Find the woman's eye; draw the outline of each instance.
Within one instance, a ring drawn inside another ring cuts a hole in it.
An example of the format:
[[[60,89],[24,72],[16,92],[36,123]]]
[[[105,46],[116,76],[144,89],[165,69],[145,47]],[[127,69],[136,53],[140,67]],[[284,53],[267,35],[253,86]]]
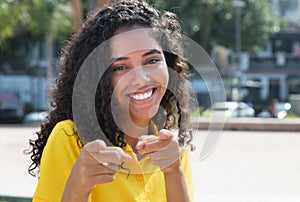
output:
[[[159,58],[151,58],[153,59],[149,59],[147,62],[147,64],[155,64],[161,61],[160,60]]]
[[[122,65],[119,65],[114,67],[113,66],[112,71],[121,71],[126,69],[126,66]]]

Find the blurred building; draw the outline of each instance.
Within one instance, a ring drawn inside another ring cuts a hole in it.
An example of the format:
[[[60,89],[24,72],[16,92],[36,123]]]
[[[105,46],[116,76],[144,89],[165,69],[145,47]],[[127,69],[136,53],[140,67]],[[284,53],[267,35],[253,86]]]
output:
[[[300,27],[300,0],[269,0],[269,1],[271,4],[276,15],[283,18],[287,20],[289,24],[289,28],[291,29],[292,28],[299,29]]]
[[[245,60],[241,58],[242,63],[245,68],[241,68],[243,72],[241,76],[242,86],[242,92],[243,100],[252,103],[257,106],[256,110],[260,110],[264,107],[262,103],[268,103],[271,99],[276,99],[280,102],[288,102],[293,103],[292,110],[294,113],[300,115],[300,90],[300,0],[270,0],[275,13],[278,17],[283,18],[288,22],[288,26],[285,30],[281,30],[272,35],[266,44],[267,49],[256,53],[250,56],[247,52],[242,54],[248,54],[249,59]],[[237,85],[232,81],[228,81],[227,84],[231,84],[231,90],[237,89]],[[235,93],[230,92],[232,96]]]
[[[267,42],[266,40],[266,49],[250,55],[248,52],[242,52],[240,56],[240,64],[238,65],[234,62],[236,57],[235,53],[221,49],[215,49],[214,55],[215,63],[219,68],[221,74],[226,88],[227,100],[239,100],[240,94],[243,101],[251,103],[259,107],[255,108],[259,111],[271,100],[276,99],[280,102],[287,102],[294,103],[296,98],[298,103],[296,107],[295,114],[300,114],[300,83],[300,0],[269,0],[275,13],[279,18],[283,18],[287,21],[288,25],[285,30],[280,30],[271,36]],[[229,61],[227,65],[227,60],[221,60],[221,56],[228,55]],[[241,70],[241,75],[237,75],[238,70]],[[241,81],[237,80],[240,76]],[[241,92],[239,92],[239,88],[241,88]]]
[[[267,101],[275,98],[281,101],[289,101],[291,94],[300,94],[300,0],[269,0],[276,14],[281,17],[287,20],[288,26],[286,30],[281,30],[273,35],[267,43],[267,50],[262,51],[250,56],[248,68],[243,72],[242,79],[244,82],[249,81],[260,82],[260,88],[249,88],[247,92],[247,99],[251,99],[250,101],[254,102]]]

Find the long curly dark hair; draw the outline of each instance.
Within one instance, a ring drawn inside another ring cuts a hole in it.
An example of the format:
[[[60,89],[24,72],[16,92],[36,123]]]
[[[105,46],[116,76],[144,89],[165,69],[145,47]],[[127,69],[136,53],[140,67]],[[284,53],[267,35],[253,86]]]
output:
[[[169,50],[164,52],[167,64],[176,74],[169,71],[170,78],[167,90],[161,102],[162,112],[158,112],[154,119],[157,124],[162,123],[157,127],[168,129],[174,126],[178,126],[178,141],[181,146],[192,141],[192,134],[189,125],[190,93],[186,90],[186,82],[189,76],[187,64],[183,56],[182,39],[180,33],[180,26],[177,18],[175,14],[169,12],[157,10],[145,2],[136,0],[113,1],[104,9],[96,12],[90,16],[77,33],[75,33],[65,48],[61,58],[61,69],[52,96],[53,102],[51,102],[53,109],[49,114],[47,121],[41,125],[41,130],[35,134],[39,137],[34,140],[30,140],[30,148],[27,153],[31,155],[32,162],[27,170],[30,174],[35,176],[35,171],[39,166],[43,150],[50,134],[55,125],[59,122],[68,119],[73,120],[72,105],[72,97],[75,80],[80,68],[84,61],[93,50],[105,41],[113,37],[116,32],[119,28],[136,25],[147,28],[157,28],[164,31],[158,36],[163,45],[163,50]],[[121,147],[125,146],[124,135],[117,126],[113,118],[110,105],[113,88],[110,81],[109,71],[106,71],[97,88],[95,99],[98,100],[95,105],[96,113],[98,121],[106,137],[110,140],[113,145]],[[159,121],[164,118],[163,122]]]

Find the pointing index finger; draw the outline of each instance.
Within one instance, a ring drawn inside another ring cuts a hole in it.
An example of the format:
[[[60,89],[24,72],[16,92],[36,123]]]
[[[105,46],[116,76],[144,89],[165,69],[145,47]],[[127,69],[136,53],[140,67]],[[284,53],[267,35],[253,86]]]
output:
[[[173,137],[173,133],[172,135],[171,131],[164,129],[163,129],[159,131],[159,139],[163,140],[163,139],[167,140],[165,139],[169,139]]]

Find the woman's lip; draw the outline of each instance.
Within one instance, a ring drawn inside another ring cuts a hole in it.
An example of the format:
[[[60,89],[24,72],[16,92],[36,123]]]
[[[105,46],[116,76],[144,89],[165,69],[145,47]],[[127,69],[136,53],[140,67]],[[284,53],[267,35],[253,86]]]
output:
[[[147,88],[149,89],[145,89],[136,91],[130,95],[132,95],[143,94],[148,92],[153,91],[154,88]]]
[[[137,94],[144,93],[150,90],[159,88],[160,85],[156,84],[149,84],[151,85],[146,85],[139,88],[132,89],[130,93],[126,94],[129,96]]]

